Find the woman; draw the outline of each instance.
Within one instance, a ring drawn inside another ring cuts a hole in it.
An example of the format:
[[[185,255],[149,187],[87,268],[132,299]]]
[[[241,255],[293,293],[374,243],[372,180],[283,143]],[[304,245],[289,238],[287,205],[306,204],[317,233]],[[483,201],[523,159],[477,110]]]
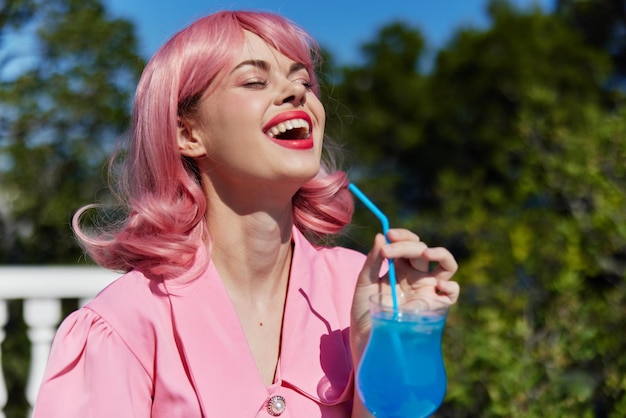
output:
[[[345,174],[321,162],[325,115],[314,73],[314,43],[301,29],[277,15],[239,11],[218,13],[198,20],[166,43],[148,63],[136,91],[131,145],[125,160],[124,194],[129,216],[123,222],[97,234],[84,232],[75,216],[74,229],[90,256],[105,267],[126,272],[85,307],[67,317],[57,332],[35,410],[34,417],[268,417],[369,417],[353,390],[353,373],[369,334],[367,298],[389,284],[378,276],[386,256],[396,258],[400,291],[420,294],[435,304],[451,305],[458,299],[459,285],[450,279],[458,268],[453,256],[444,248],[429,248],[408,230],[390,230],[391,245],[379,234],[368,256],[343,248],[316,247],[307,240],[337,233],[350,221],[353,208]],[[427,272],[431,261],[440,265],[434,272]]]

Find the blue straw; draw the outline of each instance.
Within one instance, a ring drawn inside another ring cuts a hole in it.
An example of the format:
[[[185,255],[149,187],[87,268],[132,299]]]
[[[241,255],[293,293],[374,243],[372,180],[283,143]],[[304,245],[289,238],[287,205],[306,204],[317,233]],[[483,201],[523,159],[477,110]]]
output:
[[[389,222],[387,217],[354,183],[350,183],[347,188],[381,221],[383,232],[388,243],[390,243],[388,236],[389,226]],[[392,258],[388,258],[388,264],[389,270],[388,272],[392,295],[394,314],[398,314],[398,306],[396,290],[396,278],[394,261]]]

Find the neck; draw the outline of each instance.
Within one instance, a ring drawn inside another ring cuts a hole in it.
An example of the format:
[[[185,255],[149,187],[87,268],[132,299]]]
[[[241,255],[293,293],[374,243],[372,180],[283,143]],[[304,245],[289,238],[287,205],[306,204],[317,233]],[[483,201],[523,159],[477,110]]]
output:
[[[246,195],[245,202],[254,202],[254,207],[250,205],[244,206],[235,202],[224,200],[221,196],[207,193],[207,222],[211,245],[211,254],[212,260],[232,298],[242,298],[254,303],[262,303],[279,295],[283,295],[286,290],[292,253],[292,211],[291,198],[277,199],[268,199]],[[238,192],[229,195],[242,196]]]

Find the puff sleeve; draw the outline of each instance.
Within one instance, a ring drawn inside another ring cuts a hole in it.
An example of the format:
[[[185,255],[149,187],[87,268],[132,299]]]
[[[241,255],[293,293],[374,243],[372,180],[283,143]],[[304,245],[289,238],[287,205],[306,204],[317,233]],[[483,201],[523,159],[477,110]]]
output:
[[[88,308],[83,308],[69,315],[57,330],[44,376],[34,410],[33,418],[135,418],[150,417],[152,400],[152,380],[150,375],[120,335],[104,319]]]

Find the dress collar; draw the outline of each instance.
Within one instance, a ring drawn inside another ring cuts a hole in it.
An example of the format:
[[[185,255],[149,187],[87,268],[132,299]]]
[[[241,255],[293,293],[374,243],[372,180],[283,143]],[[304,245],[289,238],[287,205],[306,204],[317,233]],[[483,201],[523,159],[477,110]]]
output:
[[[294,250],[283,323],[281,349],[276,383],[269,388],[263,384],[233,305],[215,267],[212,262],[198,279],[183,285],[169,286],[166,281],[165,285],[170,299],[176,340],[188,373],[201,404],[204,415],[228,416],[232,414],[231,405],[235,405],[242,416],[255,416],[265,403],[270,389],[278,384],[289,387],[322,404],[333,404],[342,402],[351,395],[348,390],[352,363],[349,352],[347,329],[333,329],[340,322],[332,298],[332,273],[318,251],[295,227],[293,233]],[[230,386],[226,382],[237,382]]]

